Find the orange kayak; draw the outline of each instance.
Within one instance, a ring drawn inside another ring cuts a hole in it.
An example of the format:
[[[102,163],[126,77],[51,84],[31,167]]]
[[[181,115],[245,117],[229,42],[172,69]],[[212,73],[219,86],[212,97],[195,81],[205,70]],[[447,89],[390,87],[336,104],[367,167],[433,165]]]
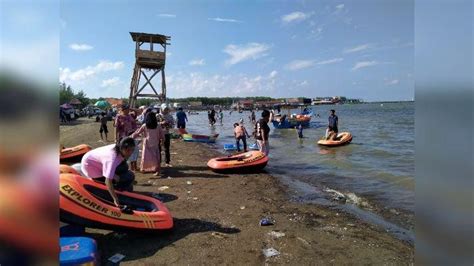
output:
[[[173,219],[169,211],[163,203],[157,199],[145,195],[129,192],[121,192],[116,190],[120,203],[131,207],[134,213],[125,213],[113,204],[113,200],[108,191],[105,185],[93,181],[93,180],[73,174],[61,174],[59,187],[60,193],[60,219],[62,222],[90,227],[114,230],[158,230],[171,229],[173,226]]]
[[[251,151],[242,153],[231,156],[225,157],[214,158],[208,161],[207,165],[214,171],[219,172],[227,172],[250,171],[255,171],[263,169],[267,165],[268,161],[268,157],[263,153],[259,151]]]
[[[89,145],[83,144],[79,145],[74,147],[66,148],[61,149],[60,154],[60,161],[65,160],[79,159],[82,158],[83,155],[92,149]]]
[[[348,144],[352,141],[352,135],[348,132],[342,132],[338,134],[336,138],[338,140],[320,140],[317,142],[319,145],[331,147],[340,146]]]
[[[71,174],[80,175],[74,168],[68,165],[62,164],[60,164],[59,171],[60,169],[60,174]]]

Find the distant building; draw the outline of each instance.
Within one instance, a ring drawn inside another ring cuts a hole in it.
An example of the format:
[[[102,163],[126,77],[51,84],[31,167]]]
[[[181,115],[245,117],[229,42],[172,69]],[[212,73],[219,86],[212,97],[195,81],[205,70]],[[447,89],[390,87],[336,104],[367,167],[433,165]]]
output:
[[[191,101],[190,103],[189,101],[189,106],[192,107],[202,107],[202,102],[200,101]]]
[[[112,98],[106,98],[105,101],[107,101],[110,105],[110,106],[114,107],[121,106],[125,103],[124,102],[122,99]]]
[[[253,109],[254,105],[254,101],[252,100],[240,100],[238,103],[240,107],[240,108],[245,109]]]
[[[274,100],[270,101],[259,101],[255,103],[255,107],[260,108],[258,109],[265,108],[273,108],[275,106],[284,104],[284,102],[277,100]]]

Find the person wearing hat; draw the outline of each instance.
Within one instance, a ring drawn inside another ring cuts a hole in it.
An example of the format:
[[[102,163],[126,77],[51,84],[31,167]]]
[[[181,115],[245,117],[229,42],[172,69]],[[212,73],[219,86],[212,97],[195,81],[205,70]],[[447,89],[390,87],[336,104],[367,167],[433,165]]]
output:
[[[173,116],[169,113],[169,109],[166,105],[158,115],[160,123],[160,124],[164,130],[165,136],[164,146],[165,154],[165,163],[167,167],[171,167],[170,162],[170,144],[171,136],[170,131],[174,126],[175,122]]]

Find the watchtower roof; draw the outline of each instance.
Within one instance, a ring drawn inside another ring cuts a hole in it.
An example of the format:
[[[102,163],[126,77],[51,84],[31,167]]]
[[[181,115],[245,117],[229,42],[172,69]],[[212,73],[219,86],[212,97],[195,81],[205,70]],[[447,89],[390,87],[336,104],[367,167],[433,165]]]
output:
[[[154,43],[165,44],[169,45],[170,44],[166,42],[169,41],[171,37],[159,34],[140,33],[136,32],[130,32],[132,38],[134,42]]]

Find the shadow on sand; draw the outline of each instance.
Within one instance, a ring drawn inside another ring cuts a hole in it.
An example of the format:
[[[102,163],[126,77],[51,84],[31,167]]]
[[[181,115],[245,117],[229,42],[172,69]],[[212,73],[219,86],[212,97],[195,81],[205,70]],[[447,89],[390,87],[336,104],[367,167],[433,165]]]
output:
[[[193,233],[212,232],[217,232],[225,234],[235,234],[240,232],[240,229],[236,228],[229,228],[223,227],[219,224],[212,222],[189,218],[182,219],[176,218],[174,220],[174,229],[169,231],[154,233],[128,233],[121,237],[117,237],[117,233],[111,232],[105,235],[99,234],[88,234],[96,240],[101,248],[101,255],[102,265],[107,265],[108,258],[117,253],[125,255],[124,261],[131,261],[152,256],[156,254],[157,251],[180,240]]]

